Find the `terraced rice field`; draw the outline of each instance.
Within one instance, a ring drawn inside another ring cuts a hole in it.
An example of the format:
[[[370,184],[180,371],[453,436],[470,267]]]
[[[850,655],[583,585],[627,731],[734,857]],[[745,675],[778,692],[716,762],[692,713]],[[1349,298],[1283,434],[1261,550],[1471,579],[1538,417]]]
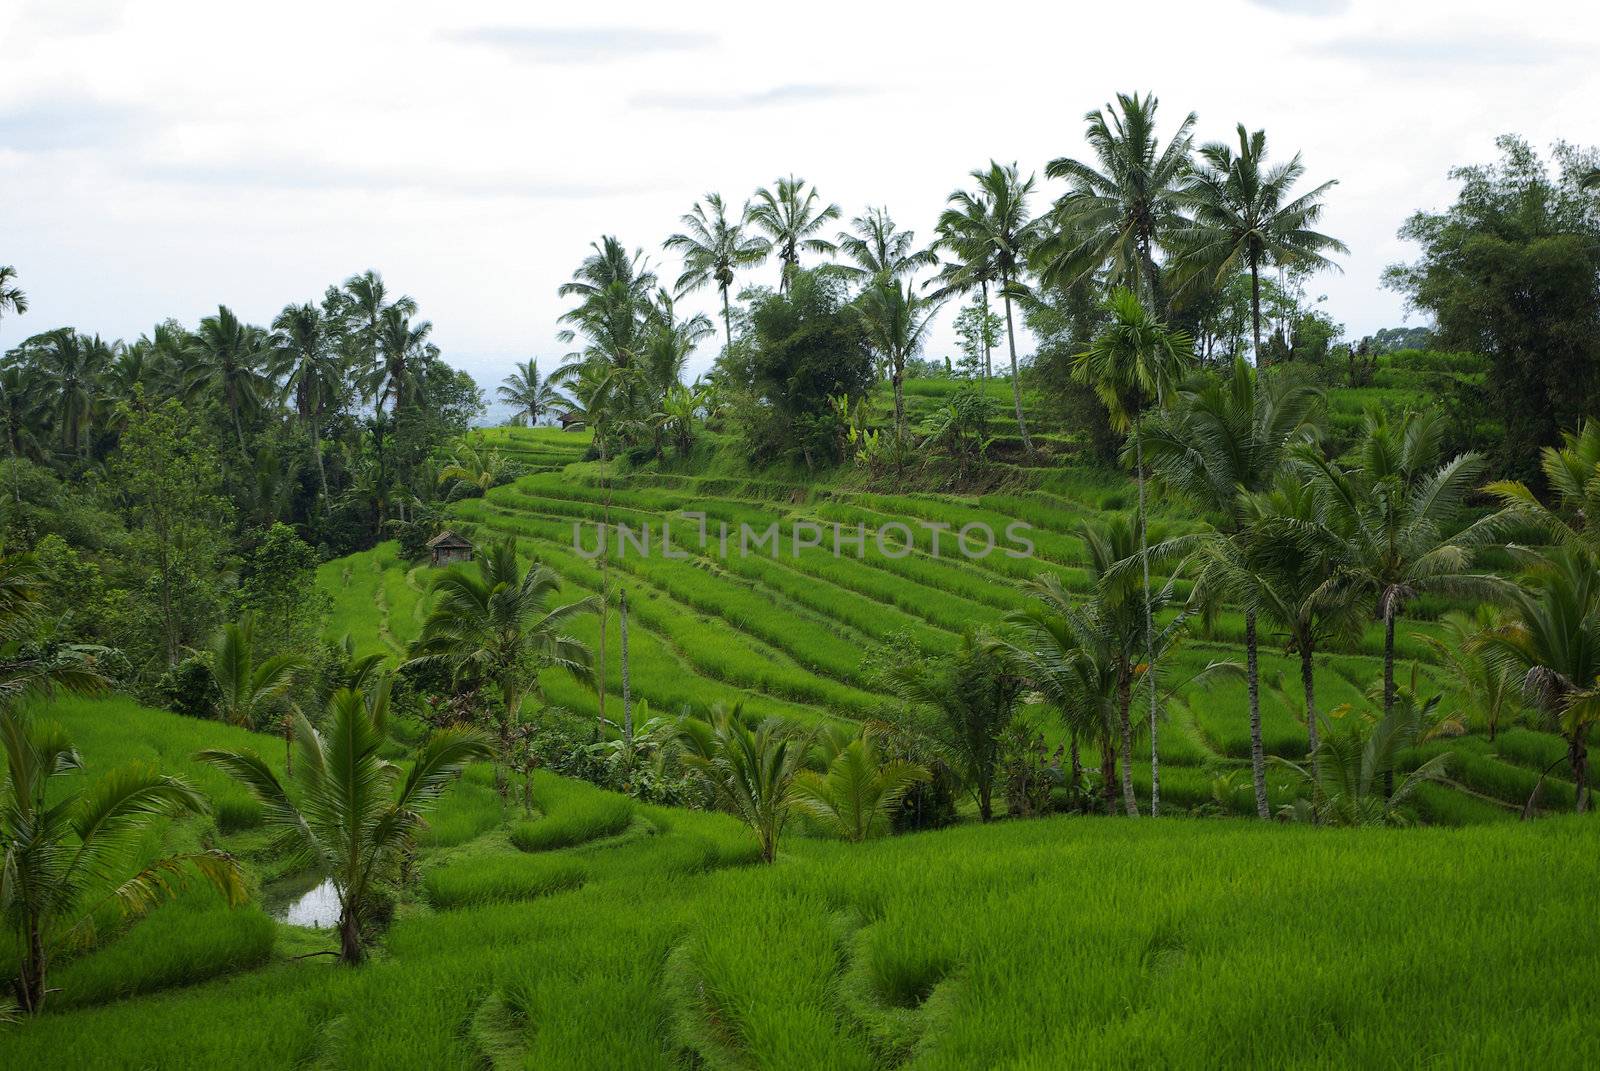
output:
[[[964,630],[997,626],[1005,612],[1026,604],[1021,582],[1042,571],[1054,572],[1071,591],[1090,586],[1079,529],[1128,508],[1131,488],[1097,472],[1061,466],[1035,472],[1019,489],[977,496],[888,494],[770,479],[644,471],[611,478],[585,456],[587,436],[551,429],[498,429],[485,433],[527,469],[519,479],[451,507],[459,528],[477,541],[506,538],[562,575],[564,601],[608,589],[630,598],[631,687],[656,713],[701,712],[718,703],[805,723],[869,717],[885,709],[862,658],[885,640],[906,635],[931,652],[951,650]],[[1219,778],[1248,761],[1249,735],[1244,681],[1224,678],[1201,688],[1182,688],[1168,705],[1161,743],[1164,797],[1175,806],[1249,805],[1249,785],[1219,786]],[[408,568],[389,545],[322,566],[322,582],[335,598],[333,635],[351,634],[360,650],[400,655],[424,614],[428,568]],[[1518,748],[1469,737],[1448,746],[1459,754],[1451,786],[1426,791],[1419,802],[1425,816],[1445,823],[1513,816],[1547,762],[1546,747]],[[1270,633],[1261,644],[1263,733],[1269,753],[1297,760],[1307,750],[1297,662]],[[1381,627],[1375,622],[1349,647],[1317,655],[1316,680],[1321,710],[1337,719],[1363,707],[1365,692],[1381,674]],[[1242,619],[1225,612],[1209,633],[1192,637],[1168,664],[1171,681],[1184,681],[1213,661],[1242,660]],[[1400,678],[1437,691],[1439,675],[1419,638],[1436,630],[1427,620],[1406,620],[1399,629]],[[565,677],[549,673],[543,683],[550,701],[575,713],[596,715],[596,695]],[[962,556],[954,536],[964,526],[982,524],[994,532],[999,546],[981,559]],[[1158,502],[1151,517],[1154,536],[1191,530],[1196,518]],[[1016,522],[1026,522],[1032,556],[1010,556],[1005,533]],[[739,547],[741,526],[758,535],[776,523],[780,543]],[[1288,774],[1274,767],[1268,783],[1274,799],[1289,799]],[[1556,809],[1572,787],[1557,780],[1547,785],[1543,804]],[[613,622],[607,691],[621,689]],[[881,553],[874,536],[886,528],[892,552],[911,534],[910,553]],[[590,616],[574,632],[595,647],[600,623]],[[1047,738],[1061,737],[1054,719],[1032,710]],[[602,561],[595,528],[612,525]],[[1149,785],[1148,759],[1134,769],[1137,784]],[[918,390],[912,400],[925,408],[940,396]],[[642,554],[637,533],[647,527],[652,545]],[[619,541],[615,525],[627,525],[635,540]],[[662,537],[670,529],[672,557],[663,552]],[[939,554],[933,554],[934,526],[941,526]],[[863,552],[849,540],[865,532]],[[1436,614],[1443,603],[1418,608]]]

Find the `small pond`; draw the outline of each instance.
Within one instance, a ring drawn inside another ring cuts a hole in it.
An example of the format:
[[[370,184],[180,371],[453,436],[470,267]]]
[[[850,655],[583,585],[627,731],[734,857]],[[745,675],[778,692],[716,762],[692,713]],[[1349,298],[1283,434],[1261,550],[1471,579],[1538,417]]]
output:
[[[337,889],[331,880],[324,880],[309,889],[301,882],[294,887],[281,888],[268,898],[269,912],[278,920],[290,925],[318,928],[334,928],[338,923],[340,911]]]

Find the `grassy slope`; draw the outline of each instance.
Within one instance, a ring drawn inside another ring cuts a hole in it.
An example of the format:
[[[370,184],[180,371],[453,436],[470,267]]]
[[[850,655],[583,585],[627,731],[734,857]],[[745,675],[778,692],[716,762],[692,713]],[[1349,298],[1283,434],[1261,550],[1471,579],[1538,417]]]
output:
[[[1079,528],[1129,510],[1135,497],[1125,478],[1057,460],[1015,474],[1001,490],[981,495],[893,494],[860,489],[848,468],[811,482],[801,473],[750,473],[730,449],[697,460],[693,472],[661,471],[654,465],[608,480],[598,465],[581,461],[588,437],[551,429],[496,429],[485,433],[529,471],[514,483],[453,507],[456,519],[479,539],[510,537],[562,575],[564,600],[594,593],[603,583],[599,564],[574,552],[574,525],[583,525],[583,547],[593,549],[595,521],[651,526],[657,545],[651,558],[609,547],[609,584],[628,590],[632,608],[632,686],[659,713],[734,703],[801,722],[869,716],[881,707],[861,667],[861,655],[895,633],[908,633],[929,650],[951,650],[964,628],[996,624],[1004,612],[1024,603],[1020,582],[1042,570],[1055,571],[1070,589],[1087,589]],[[1163,743],[1165,797],[1180,808],[1213,801],[1217,775],[1248,760],[1249,743],[1243,682],[1223,681],[1203,690],[1187,688],[1170,707]],[[336,601],[332,635],[353,634],[360,649],[396,654],[414,634],[425,603],[417,598],[430,570],[407,568],[389,545],[323,566],[321,579]],[[1449,788],[1425,793],[1418,806],[1430,820],[1462,824],[1515,815],[1546,759],[1467,740],[1454,771],[1471,795]],[[1269,752],[1294,759],[1306,752],[1298,664],[1269,633],[1263,640],[1263,731]],[[1380,674],[1381,628],[1374,622],[1352,647],[1319,655],[1316,674],[1320,708],[1336,717],[1365,705],[1364,692]],[[1020,561],[997,552],[976,563],[951,554],[948,533],[936,559],[924,524],[987,522],[998,535],[1016,518],[1032,524],[1037,556]],[[1352,435],[1363,406],[1419,399],[1429,374],[1384,362],[1371,388],[1334,391],[1329,401],[1336,432]],[[909,525],[919,538],[916,553],[901,559],[833,553],[833,528],[874,530],[896,521]],[[1178,681],[1215,660],[1241,660],[1242,620],[1225,612],[1210,634],[1190,642],[1170,664]],[[1449,604],[1421,599],[1398,632],[1403,678],[1438,688],[1422,637],[1436,631],[1429,620]],[[801,521],[818,524],[824,544],[792,558],[787,545],[776,558],[736,553],[741,522],[760,531],[776,520],[785,534]],[[907,384],[911,419],[926,415],[957,387],[951,380],[921,380]],[[594,715],[595,695],[553,673],[543,681],[552,703]],[[1155,501],[1152,529],[1157,537],[1194,528],[1196,518],[1181,503]],[[1571,786],[1558,777],[1547,786],[1544,804],[1555,808],[1570,800]],[[1050,450],[1070,442],[1069,429],[1035,421]],[[613,698],[621,687],[613,621],[607,679]],[[665,560],[658,549],[663,526],[670,523],[681,560]],[[709,538],[703,547],[686,511],[705,512]],[[599,623],[590,617],[575,628],[594,647]],[[1245,789],[1226,796],[1241,812],[1253,806]],[[1274,799],[1288,798],[1286,775],[1273,773]],[[728,525],[731,552],[724,557],[717,547],[720,525]],[[1060,734],[1051,718],[1040,725],[1053,740]],[[1148,762],[1142,760],[1135,777],[1148,785]],[[1009,398],[1005,383],[988,388]]]
[[[1333,831],[1222,820],[1134,823],[1060,818],[974,827],[853,846],[790,837],[778,867],[757,865],[751,836],[724,816],[644,807],[584,785],[543,777],[535,788],[545,818],[498,815],[452,845],[424,849],[417,883],[375,961],[357,972],[282,954],[314,945],[315,934],[279,926],[276,957],[233,959],[223,927],[160,929],[154,917],[60,971],[57,1011],[0,1033],[0,1065],[11,1067],[597,1067],[923,1068],[1105,1066],[1593,1065],[1600,1055],[1586,996],[1599,961],[1586,898],[1569,893],[1600,881],[1592,823],[1567,819],[1481,830]],[[180,771],[188,748],[244,739],[227,728],[111,701],[60,703],[55,709],[98,769],[145,739]],[[90,1008],[111,991],[72,995],[83,977],[138,978],[161,966],[150,953],[178,934],[190,963],[208,968],[149,988],[226,976]],[[566,847],[516,851],[517,829],[549,824]],[[479,809],[476,775],[446,796],[445,815]],[[207,827],[193,823],[166,836],[195,838]]]

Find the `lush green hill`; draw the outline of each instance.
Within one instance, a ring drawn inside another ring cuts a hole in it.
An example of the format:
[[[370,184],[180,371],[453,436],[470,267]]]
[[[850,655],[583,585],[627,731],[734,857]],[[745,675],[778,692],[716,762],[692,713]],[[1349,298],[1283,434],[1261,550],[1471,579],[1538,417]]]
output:
[[[776,867],[758,865],[753,837],[724,815],[646,807],[575,782],[540,776],[534,820],[502,807],[478,769],[447,794],[378,956],[359,970],[292,956],[328,946],[328,935],[186,898],[57,969],[54,1011],[0,1031],[0,1067],[672,1068],[926,1068],[1108,1066],[1593,1066],[1600,1057],[1589,998],[1598,962],[1587,895],[1600,879],[1592,822],[1564,818],[1478,830],[1332,830],[1224,820],[1139,822],[1062,818],[961,828],[858,845],[791,837]],[[245,743],[242,732],[116,701],[62,701],[46,712],[68,726],[94,770],[134,756],[155,757],[231,801],[235,792],[186,758],[195,748]],[[257,881],[275,876],[257,816],[238,803],[218,843],[240,854]],[[219,836],[207,819],[151,836],[142,851]],[[254,738],[266,757],[282,754],[280,740]]]
[[[628,594],[632,610],[631,683],[656,712],[703,711],[719,702],[804,723],[880,714],[884,701],[862,660],[876,645],[907,636],[932,653],[953,650],[963,630],[997,625],[1005,612],[1025,604],[1021,582],[1041,571],[1055,572],[1069,590],[1088,590],[1080,526],[1129,511],[1134,499],[1132,484],[1115,473],[1070,463],[1071,435],[1040,420],[1041,435],[1059,435],[1063,451],[984,494],[893,493],[864,487],[848,469],[818,480],[751,473],[729,445],[684,473],[650,465],[628,471],[586,460],[587,436],[553,429],[495,429],[484,434],[526,474],[451,508],[452,521],[479,541],[514,537],[521,550],[560,572],[567,600],[602,589],[594,526],[601,521],[651,529],[651,554],[609,544],[609,585]],[[1177,808],[1221,805],[1245,813],[1252,805],[1247,783],[1223,777],[1248,762],[1249,740],[1244,683],[1224,678],[1204,687],[1184,687],[1168,705],[1161,743],[1164,800]],[[1417,803],[1420,818],[1446,824],[1514,818],[1542,770],[1560,757],[1557,741],[1524,730],[1491,743],[1477,735],[1430,746],[1408,757],[1414,763],[1442,748],[1455,754],[1447,786],[1426,786]],[[421,624],[429,569],[401,562],[393,544],[323,565],[320,581],[335,601],[331,636],[352,635],[359,649],[400,655]],[[1268,752],[1294,760],[1307,752],[1298,663],[1270,633],[1262,641],[1263,733]],[[1322,711],[1337,719],[1366,708],[1366,693],[1381,673],[1382,627],[1374,620],[1357,640],[1317,656],[1316,683]],[[1451,604],[1426,597],[1415,602],[1398,630],[1403,680],[1430,694],[1443,684],[1423,638],[1439,634],[1432,619]],[[1383,359],[1373,387],[1331,392],[1335,412],[1418,398],[1432,376],[1453,373]],[[1215,661],[1242,661],[1243,621],[1226,611],[1169,661],[1170,680],[1184,681]],[[1015,559],[1000,549],[976,561],[955,552],[951,533],[970,523],[988,524],[1000,540],[1016,520],[1029,524],[1034,556]],[[588,718],[598,713],[595,693],[553,672],[543,682],[552,703]],[[1154,499],[1153,535],[1193,531],[1201,522],[1186,503]],[[913,420],[957,389],[952,380],[912,380],[906,386]],[[898,558],[875,551],[870,533],[899,522],[917,538],[916,552]],[[758,533],[775,522],[785,542],[779,553],[738,553],[740,524]],[[1558,766],[1540,798],[1547,807],[1570,805],[1573,789]],[[846,535],[862,524],[870,535],[866,554],[832,544],[836,524]],[[815,524],[823,545],[792,553],[794,529]],[[1268,785],[1275,803],[1291,799],[1290,775],[1274,767]],[[605,670],[612,695],[621,688],[615,641]],[[599,621],[580,619],[575,633],[595,647]],[[948,524],[938,557],[932,553],[930,524]],[[1038,726],[1054,741],[1061,732],[1052,719],[1038,714]],[[663,556],[660,539],[669,525],[677,560]],[[1142,792],[1150,779],[1147,757],[1134,770]],[[701,546],[699,513],[704,515],[708,536]],[[988,386],[999,397],[1010,389],[997,381]],[[721,547],[721,525],[730,533],[727,553]]]

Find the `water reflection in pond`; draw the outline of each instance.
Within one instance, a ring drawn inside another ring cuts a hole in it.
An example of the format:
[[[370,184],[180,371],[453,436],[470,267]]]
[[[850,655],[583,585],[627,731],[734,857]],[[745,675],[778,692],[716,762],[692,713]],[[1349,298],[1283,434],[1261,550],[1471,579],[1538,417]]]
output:
[[[291,925],[319,928],[331,928],[338,924],[340,909],[336,887],[331,880],[325,880],[296,898],[291,898],[281,905],[273,913],[277,919]]]

